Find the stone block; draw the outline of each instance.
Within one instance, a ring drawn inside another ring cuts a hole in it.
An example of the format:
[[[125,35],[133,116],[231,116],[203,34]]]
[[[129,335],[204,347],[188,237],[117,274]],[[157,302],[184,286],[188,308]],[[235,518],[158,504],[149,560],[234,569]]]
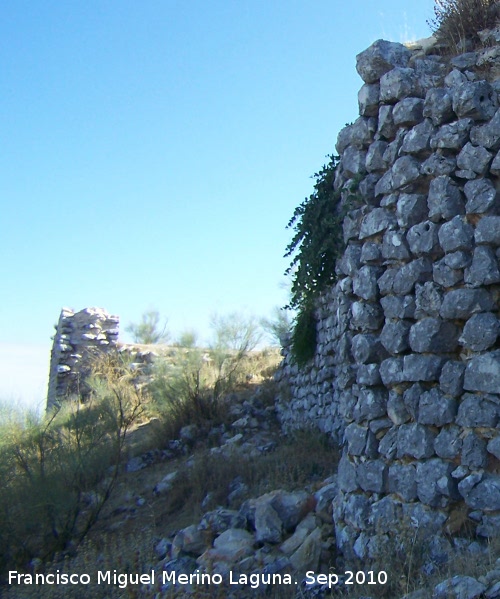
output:
[[[498,459],[500,459],[500,436],[497,436],[489,441],[487,444],[487,451],[493,455]]]
[[[358,485],[356,481],[356,468],[354,464],[350,460],[347,455],[344,454],[341,458],[338,465],[338,485],[340,490],[346,493],[351,493],[358,489]]]
[[[359,236],[361,240],[381,232],[390,227],[396,225],[396,218],[393,213],[384,208],[375,208],[364,217],[361,222],[361,226]]]
[[[351,307],[352,319],[352,327],[368,331],[379,329],[382,325],[384,319],[382,310],[379,304],[362,302],[354,302]]]
[[[477,480],[477,478],[471,475],[460,482],[458,486],[459,491],[464,498],[467,505],[472,508],[488,511],[495,511],[500,510],[500,477],[493,475],[488,475],[484,477],[476,484],[470,488],[469,479]]]
[[[367,241],[362,245],[361,249],[361,253],[360,260],[362,264],[366,264],[377,263],[381,262],[382,257],[381,252],[381,248],[380,244],[372,241]]]
[[[402,514],[401,503],[388,496],[376,502],[371,505],[371,512],[369,518],[369,523],[377,533],[377,534],[391,532],[394,530],[394,522],[401,522]]]
[[[464,190],[467,200],[465,207],[467,214],[483,214],[493,209],[496,205],[497,192],[491,180],[482,178],[469,181],[464,185]]]
[[[437,222],[442,219],[447,220],[451,220],[454,216],[465,213],[465,209],[463,197],[461,192],[457,186],[449,176],[445,175],[441,175],[431,181],[427,201],[429,212],[429,217],[432,221]]]
[[[358,465],[356,470],[357,480],[360,487],[365,491],[370,492],[381,493],[385,491],[387,486],[387,465],[381,460],[369,460]]]
[[[407,409],[411,416],[415,422],[418,418],[418,411],[420,399],[425,390],[420,383],[415,383],[417,384],[412,385],[405,390],[403,394],[403,400]]]
[[[426,119],[412,128],[405,136],[401,148],[402,152],[410,154],[418,154],[426,151],[430,149],[430,142],[431,136],[435,134],[435,129],[429,119]]]
[[[396,210],[397,222],[400,227],[407,228],[412,226],[426,219],[428,210],[427,207],[427,197],[422,194],[408,194],[402,193],[399,197]]]
[[[500,331],[500,323],[497,317],[491,311],[473,315],[466,323],[459,341],[465,348],[474,351],[485,351],[494,345]]]
[[[497,425],[499,418],[499,406],[486,398],[476,394],[465,393],[459,405],[456,421],[460,426],[471,428],[480,427],[489,427],[493,428]],[[473,386],[480,386],[476,379],[472,379]],[[464,387],[469,390],[472,385],[464,382]],[[489,386],[487,383],[481,386]],[[466,371],[466,378],[467,374],[468,365]],[[482,356],[478,356],[480,359]]]
[[[344,508],[344,519],[347,524],[359,530],[362,530],[366,528],[368,524],[368,519],[371,505],[369,500],[364,494],[358,494],[354,495],[351,495],[346,498]]]
[[[458,495],[456,482],[451,475],[451,471],[455,468],[452,464],[439,458],[433,458],[427,461],[419,463],[417,466],[416,480],[417,484],[417,494],[420,501],[425,504],[434,507],[446,506],[448,503],[448,498],[454,498]]]
[[[473,146],[469,141],[461,150],[457,158],[457,164],[458,168],[472,171],[478,175],[482,175],[486,174],[494,156],[482,146]]]
[[[403,320],[391,321],[385,323],[380,336],[380,341],[389,354],[398,354],[403,352],[409,347],[408,340],[408,334],[410,329],[411,323]]]
[[[438,225],[430,221],[425,221],[411,227],[407,234],[407,239],[410,251],[417,256],[442,254],[438,239]]]
[[[452,174],[456,169],[456,158],[452,156],[447,156],[437,153],[432,153],[421,165],[420,172],[424,175],[430,176],[434,178],[440,176]]]
[[[408,63],[411,53],[404,45],[398,43],[381,40],[377,40],[367,49],[356,56],[356,69],[361,78],[367,83],[375,83],[386,73],[396,67],[406,67]]]
[[[485,312],[490,311],[494,306],[493,300],[488,292],[484,289],[469,289],[463,288],[449,291],[445,293],[440,312],[441,317],[447,319],[461,319],[466,320],[476,313]]]
[[[486,467],[488,458],[487,457],[486,441],[471,431],[464,437],[462,445],[461,464],[473,470],[481,469]]]
[[[440,357],[433,355],[409,354],[404,357],[403,380],[411,382],[428,381],[433,381],[438,380],[444,360]]]
[[[368,428],[355,423],[351,423],[346,427],[344,435],[347,443],[347,449],[349,454],[358,456],[363,455],[366,445],[368,432]]]
[[[393,114],[393,107],[389,105],[381,105],[379,109],[379,114],[377,134],[381,137],[387,140],[390,140],[394,138],[398,129],[394,123]]]
[[[416,283],[421,283],[430,280],[432,271],[432,262],[426,257],[414,260],[398,269],[394,277],[393,286],[393,290],[396,295],[406,295],[412,292]],[[380,285],[380,278],[379,280],[379,287]]]
[[[410,415],[407,409],[403,399],[402,395],[394,391],[390,391],[387,404],[387,413],[391,421],[396,425],[404,424],[406,422],[410,419]]]
[[[497,393],[500,388],[500,349],[477,356],[476,356],[469,361],[465,370],[464,383],[464,389],[472,391],[480,391],[488,393]]]
[[[382,381],[385,386],[390,386],[399,383],[403,381],[403,371],[404,363],[403,358],[389,358],[382,361],[380,365],[380,374]]]
[[[446,257],[434,263],[433,268],[433,279],[435,283],[445,288],[453,287],[463,280],[464,273],[462,269],[456,269],[448,266]]]
[[[401,296],[388,295],[380,299],[380,300],[384,313],[386,319],[400,319],[413,318],[415,315],[415,298],[411,295],[401,297]]]
[[[452,352],[456,349],[458,342],[459,331],[455,325],[450,322],[444,321],[442,319],[433,317],[426,317],[414,324],[411,328],[409,335],[409,345],[414,352],[421,353],[426,353],[430,352],[439,353],[447,353]]]
[[[442,429],[437,436],[434,442],[434,449],[436,453],[440,458],[453,460],[460,454],[462,446],[461,429],[456,426],[451,426]]]
[[[379,453],[387,459],[392,460],[396,457],[397,451],[397,427],[393,426],[384,435],[380,441],[378,449]]]
[[[388,489],[390,493],[396,493],[405,501],[409,502],[414,501],[417,497],[416,469],[414,465],[408,464],[409,465],[395,463],[389,466],[388,477]]]
[[[423,111],[424,101],[419,98],[406,97],[395,105],[393,111],[393,117],[395,125],[400,126],[398,127],[405,126],[412,127],[423,120]]]
[[[476,227],[474,236],[476,244],[480,245],[485,244],[491,245],[496,247],[500,246],[500,216],[483,216]]]
[[[444,262],[446,266],[453,270],[460,270],[466,268],[472,264],[472,258],[469,252],[463,251],[455,251],[457,252],[452,252],[446,255],[444,259]]]
[[[418,160],[412,156],[407,155],[397,159],[394,163],[391,170],[392,180],[392,190],[406,190],[421,177],[420,172],[420,164]]]
[[[434,388],[423,393],[420,398],[418,416],[418,423],[427,425],[440,426],[453,422],[457,412],[457,401],[450,397],[443,395],[438,388]]]
[[[401,231],[387,230],[384,235],[382,249],[382,257],[386,260],[406,260],[410,258],[410,255],[407,243],[403,232]]]
[[[442,88],[431,88],[426,93],[423,111],[423,116],[431,119],[433,125],[438,126],[453,119],[455,117],[452,106],[452,97],[448,89]]]
[[[471,118],[477,120],[490,120],[494,115],[498,107],[497,94],[489,83],[484,81],[467,82],[453,89],[452,103],[453,109],[459,118]]]
[[[460,250],[470,251],[472,245],[472,241],[474,237],[474,230],[464,217],[456,216],[449,221],[443,224],[439,230],[439,241],[441,246],[446,253],[453,252]]]
[[[370,117],[375,117],[378,115],[380,91],[380,86],[376,83],[371,84],[364,84],[358,92],[358,99],[359,115]]]
[[[481,146],[495,151],[500,149],[500,110],[497,110],[492,119],[487,124],[472,127],[470,134],[470,138],[473,144],[477,146]]]
[[[353,293],[365,300],[375,300],[378,296],[378,286],[377,282],[382,273],[381,269],[373,266],[369,266],[365,265],[360,268],[353,278]]]
[[[359,334],[352,337],[351,350],[352,354],[355,360],[358,364],[363,364],[378,361],[380,355],[381,345],[378,336],[371,334]]]
[[[369,173],[374,172],[381,171],[385,171],[387,168],[387,164],[384,158],[384,153],[386,152],[388,144],[385,141],[379,140],[373,142],[370,146],[366,154],[366,161],[365,165],[366,169]]]
[[[360,385],[371,386],[380,385],[382,382],[381,378],[378,364],[361,364],[358,366],[357,373],[356,382]]]
[[[345,150],[342,156],[342,164],[346,177],[357,177],[364,174],[366,171],[366,158],[367,154],[365,150],[359,149],[354,146],[348,146]]]
[[[464,118],[449,124],[442,125],[435,134],[431,138],[430,143],[431,149],[447,149],[459,152],[468,140],[469,138],[469,133],[473,123],[472,119]]]
[[[464,281],[469,285],[473,287],[477,287],[494,284],[500,282],[500,272],[497,258],[493,249],[487,246],[477,246],[474,250],[472,262],[471,266],[465,270]]]
[[[413,68],[396,67],[383,75],[380,80],[380,101],[386,103],[394,103],[406,97],[418,97],[420,94],[418,79]]]
[[[342,274],[352,277],[356,275],[359,270],[361,266],[361,254],[362,250],[360,245],[351,243],[347,245],[342,257],[339,261],[339,269]]]
[[[400,458],[407,456],[413,457],[417,459],[428,458],[434,455],[434,441],[436,434],[429,428],[419,424],[413,423],[411,424],[405,424],[400,426],[397,433],[397,457]]]
[[[438,317],[443,299],[441,290],[439,286],[432,282],[427,282],[422,284],[416,284],[415,289],[415,306],[414,317],[417,319],[427,316],[431,316]],[[407,317],[412,317],[411,315]]]
[[[382,388],[362,388],[359,393],[358,400],[354,409],[353,415],[356,422],[362,422],[366,420],[372,420],[384,416],[387,411],[387,401],[388,391]]]
[[[443,366],[439,380],[440,387],[443,392],[444,393],[453,397],[457,397],[463,393],[463,384],[465,369],[465,363],[450,360]]]

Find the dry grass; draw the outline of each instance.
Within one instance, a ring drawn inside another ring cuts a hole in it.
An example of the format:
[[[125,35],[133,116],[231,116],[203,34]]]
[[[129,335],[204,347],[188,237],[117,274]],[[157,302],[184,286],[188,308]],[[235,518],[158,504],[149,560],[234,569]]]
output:
[[[435,0],[434,17],[427,22],[429,26],[435,35],[439,44],[443,45],[450,53],[459,54],[476,48],[481,45],[478,32],[487,28],[494,27],[498,22],[498,14],[495,0]]]

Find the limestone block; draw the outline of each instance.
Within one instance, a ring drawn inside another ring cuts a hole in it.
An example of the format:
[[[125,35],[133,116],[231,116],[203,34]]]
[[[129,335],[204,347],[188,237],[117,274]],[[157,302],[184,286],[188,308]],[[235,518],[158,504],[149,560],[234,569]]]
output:
[[[416,420],[418,419],[418,410],[420,398],[425,391],[425,390],[420,383],[416,383],[404,391],[403,396],[403,400],[408,411],[413,419]]]
[[[410,228],[407,234],[407,240],[410,250],[413,254],[418,256],[425,255],[430,255],[440,253],[440,248],[438,238],[438,233],[439,227],[434,223],[430,221],[424,221],[424,222],[417,224]]]
[[[382,361],[380,365],[380,375],[383,382],[385,386],[388,386],[402,382],[404,380],[403,375],[403,366],[404,368],[403,358],[389,358]]]
[[[384,311],[384,315],[386,319],[399,319],[414,318],[415,314],[415,299],[413,295],[401,296],[388,295],[381,298],[380,302]]]
[[[497,436],[489,441],[487,444],[487,451],[493,455],[498,459],[500,459],[500,436]]]
[[[458,270],[463,269],[471,265],[472,261],[472,258],[469,252],[463,251],[458,251],[447,254],[444,258],[444,262],[446,266],[453,270]]]
[[[431,136],[435,134],[435,129],[429,119],[426,119],[412,128],[405,136],[400,151],[411,154],[418,154],[430,149],[430,142]]]
[[[441,390],[446,394],[456,398],[463,393],[463,384],[465,369],[465,364],[461,362],[449,360],[451,361],[446,362],[442,369],[439,381]]]
[[[500,510],[500,479],[498,476],[490,475],[485,476],[476,484],[470,488],[469,479],[477,480],[473,474],[459,483],[458,487],[460,492],[468,506],[474,509],[479,509],[489,511]]]
[[[408,503],[402,505],[403,509],[403,516],[407,522],[411,522],[412,526],[423,533],[434,535],[436,530],[440,530],[447,519],[447,514],[431,508],[420,503]]]
[[[417,497],[416,469],[414,465],[409,464],[407,465],[395,463],[389,466],[388,481],[388,488],[390,493],[396,493],[405,501],[414,501]]]
[[[344,515],[344,519],[347,524],[358,530],[362,530],[366,528],[368,524],[368,519],[371,505],[369,499],[363,494],[349,495],[345,500]]]
[[[375,208],[365,216],[362,219],[359,237],[361,239],[374,235],[396,224],[396,219],[394,214],[385,208]]]
[[[401,425],[398,430],[397,437],[397,457],[402,458],[406,456],[410,456],[417,459],[430,458],[434,453],[434,441],[436,434],[427,427],[416,423]]]
[[[368,433],[368,428],[365,426],[361,426],[355,423],[351,423],[346,428],[344,433],[347,444],[347,448],[349,454],[358,456],[363,455],[365,449]]]
[[[497,393],[500,387],[500,350],[497,350],[476,356],[469,361],[465,370],[464,383],[464,389],[472,391],[482,391],[488,393]]]
[[[405,260],[410,258],[410,255],[407,242],[402,231],[387,230],[384,235],[382,249],[382,257],[387,260]]]
[[[485,468],[487,464],[487,449],[486,451],[487,442],[470,430],[463,440],[461,459],[461,464],[468,467],[472,470],[476,470],[481,468]]]
[[[399,268],[388,268],[378,280],[378,285],[380,293],[383,296],[394,292],[394,284],[396,277],[399,272]]]
[[[460,454],[462,446],[461,429],[456,426],[450,426],[441,430],[434,441],[434,450],[439,457],[446,459],[454,459]]]
[[[415,307],[414,318],[419,319],[428,316],[438,317],[443,299],[443,295],[440,289],[440,287],[433,282],[426,282],[422,284],[417,283],[415,287]],[[412,317],[410,314],[408,317]]]
[[[434,264],[433,269],[433,281],[444,288],[452,287],[463,280],[463,271],[460,269],[456,269],[452,268],[448,265],[445,257]]]
[[[477,52],[469,52],[458,55],[452,58],[450,62],[456,69],[463,70],[476,66],[477,56]]]
[[[500,152],[498,152],[493,160],[493,161],[490,167],[490,172],[497,177],[500,176]]]
[[[387,459],[392,460],[396,457],[397,451],[397,439],[398,429],[395,425],[384,434],[379,444],[379,453]]]
[[[359,364],[363,364],[376,361],[380,355],[381,345],[378,336],[371,334],[359,334],[352,337],[351,351],[355,361]]]
[[[369,460],[358,465],[356,470],[357,480],[360,487],[365,491],[369,491],[377,493],[381,493],[385,491],[387,486],[387,467],[384,461],[380,460]]]
[[[356,479],[356,469],[355,465],[351,462],[347,455],[344,454],[341,458],[338,465],[338,484],[340,490],[346,493],[351,493],[359,488]]]
[[[381,254],[381,248],[380,244],[372,241],[367,241],[362,245],[361,250],[361,254],[360,261],[364,264],[377,263],[381,262],[382,255]]]
[[[362,388],[359,393],[359,397],[353,412],[354,420],[358,422],[375,419],[384,416],[386,413],[388,391],[382,388]]]
[[[491,538],[500,536],[500,515],[483,515],[481,522],[476,528],[476,533],[481,536]],[[494,599],[497,597],[500,590],[500,584],[497,582],[486,594],[487,599]]]
[[[464,200],[461,192],[457,186],[449,176],[445,175],[441,175],[431,181],[427,201],[429,212],[429,217],[432,221],[437,222],[442,219],[447,220],[451,220],[454,216],[465,213]]]
[[[482,146],[473,146],[469,141],[461,150],[457,158],[457,166],[461,169],[470,170],[479,175],[484,175],[488,170],[494,156]]]
[[[392,171],[388,170],[376,183],[374,192],[376,197],[383,195],[391,194],[393,190]],[[383,161],[386,161],[386,153],[384,153]]]
[[[466,219],[457,215],[448,222],[444,223],[441,227],[438,234],[440,244],[445,252],[454,252],[458,250],[466,250],[470,251],[474,234],[474,228],[468,223]]]
[[[356,379],[357,383],[361,385],[372,386],[381,384],[381,380],[379,366],[378,364],[360,364],[357,371],[357,375]]]
[[[360,329],[368,331],[379,329],[382,325],[384,317],[383,316],[383,312],[379,304],[364,302],[354,302],[351,307],[352,318],[351,325],[356,329]]]
[[[392,190],[396,190],[400,189],[404,191],[406,189],[414,183],[421,177],[420,172],[420,163],[414,156],[404,156],[397,159],[394,163],[391,170],[392,176]]]
[[[441,393],[439,389],[434,387],[430,390],[423,393],[420,398],[418,416],[418,423],[423,424],[437,426],[441,426],[453,422],[457,412],[457,403],[455,399],[446,396]]]
[[[500,246],[500,216],[483,216],[476,227],[474,236],[476,244],[480,245],[483,244],[487,244],[495,246]]]
[[[466,283],[473,287],[488,285],[500,282],[500,272],[497,258],[493,249],[487,246],[480,246],[475,248],[471,266],[465,270],[465,274],[464,279]]]
[[[473,123],[472,119],[466,118],[441,126],[439,129],[431,138],[430,145],[432,149],[444,149],[460,151],[461,149],[469,139],[469,133]]]
[[[377,282],[382,273],[381,269],[373,266],[368,266],[366,265],[361,267],[353,278],[353,293],[365,300],[376,300],[378,296],[378,287]]]
[[[474,145],[481,146],[495,151],[500,149],[500,110],[497,110],[491,120],[487,124],[472,127],[470,134],[470,139]]]
[[[499,417],[499,406],[486,398],[477,395],[466,393],[463,396],[459,406],[456,419],[456,423],[464,427],[496,427]],[[476,373],[476,369],[472,369],[474,376],[468,376],[472,381],[464,382],[464,387],[469,390],[471,386],[483,386],[478,383]],[[482,359],[482,356],[477,357]]]
[[[453,109],[459,118],[472,118],[476,120],[490,120],[496,112],[498,105],[496,93],[488,82],[483,80],[475,82],[466,82],[453,89],[452,103]]]
[[[483,351],[488,349],[494,345],[500,331],[500,323],[497,317],[491,311],[473,315],[466,323],[459,341],[464,347],[473,351]]]
[[[378,116],[379,104],[380,88],[379,84],[375,83],[373,84],[364,84],[358,92],[358,100],[359,114],[363,116]]]
[[[395,125],[400,126],[407,126],[412,127],[419,123],[423,120],[423,115],[422,115],[424,103],[423,99],[407,97],[403,99],[394,106],[393,113],[393,117]]]
[[[440,356],[431,355],[409,354],[404,357],[403,378],[404,381],[414,382],[425,381],[433,381],[438,380],[444,360]]]
[[[395,522],[400,522],[402,517],[402,512],[401,503],[387,496],[376,502],[371,505],[371,510],[369,518],[369,523],[377,532],[377,534],[393,531]]]
[[[445,293],[440,312],[441,317],[447,319],[461,319],[466,320],[476,313],[491,311],[495,304],[491,296],[485,289],[469,289],[463,288],[449,291]]]
[[[386,73],[395,67],[405,67],[408,63],[411,53],[404,45],[383,40],[377,40],[367,49],[356,56],[356,69],[362,79],[367,83],[375,83]]]
[[[407,409],[403,399],[402,395],[394,391],[390,391],[387,404],[387,413],[390,419],[395,425],[399,425],[405,423],[410,419],[410,415]]]
[[[366,160],[365,164],[366,170],[370,173],[376,171],[385,171],[387,168],[387,164],[384,158],[384,153],[386,152],[388,144],[385,141],[379,140],[373,142],[370,146],[366,154]]]
[[[418,79],[415,72],[412,68],[397,67],[383,74],[380,80],[380,101],[387,103],[394,103],[406,97],[417,97],[421,95],[418,83]]]
[[[339,268],[341,273],[351,277],[355,276],[359,269],[361,265],[361,255],[362,249],[360,245],[351,243],[347,245],[342,257],[339,261]]]
[[[444,175],[449,175],[456,170],[456,158],[452,156],[447,156],[437,153],[432,153],[422,164],[420,170],[421,174],[436,177]]]
[[[465,208],[467,214],[481,214],[485,213],[495,206],[497,194],[496,190],[490,179],[476,179],[475,180],[469,181],[464,185],[464,190],[467,200]]]
[[[427,197],[422,194],[408,194],[402,193],[397,202],[396,213],[398,225],[404,228],[410,227],[424,220],[427,216]]]
[[[418,258],[400,268],[396,273],[393,284],[393,290],[396,295],[406,295],[412,292],[416,283],[426,282],[431,278],[432,268],[432,262],[427,258]],[[380,278],[379,280],[379,287],[380,285]]]
[[[453,119],[455,117],[452,106],[452,97],[448,90],[444,88],[432,88],[427,91],[424,104],[423,112],[423,116],[430,118],[434,126],[438,126]]]
[[[447,505],[448,502],[445,497],[455,498],[458,494],[456,481],[451,477],[451,471],[455,468],[452,464],[439,458],[433,458],[429,460],[418,464],[416,477],[417,485],[417,494],[420,501],[427,505],[435,507]]]
[[[366,151],[357,148],[353,146],[347,147],[342,156],[342,164],[345,174],[349,177],[356,177],[362,175],[366,172]]]
[[[396,134],[398,129],[394,123],[393,114],[393,107],[389,105],[381,105],[379,109],[379,114],[377,134],[386,140],[390,140],[394,138]]]
[[[455,325],[438,318],[432,317],[425,317],[412,326],[409,335],[409,345],[414,352],[421,353],[433,352],[438,353],[448,353],[454,351],[458,344],[459,331]]]
[[[382,330],[380,337],[380,341],[389,354],[398,354],[403,352],[409,347],[408,340],[408,334],[410,329],[411,323],[403,320],[392,322],[386,322]]]
[[[460,575],[456,575],[436,585],[433,590],[433,599],[447,599],[451,598],[462,599],[476,599],[482,596],[487,587],[474,578],[469,576]]]

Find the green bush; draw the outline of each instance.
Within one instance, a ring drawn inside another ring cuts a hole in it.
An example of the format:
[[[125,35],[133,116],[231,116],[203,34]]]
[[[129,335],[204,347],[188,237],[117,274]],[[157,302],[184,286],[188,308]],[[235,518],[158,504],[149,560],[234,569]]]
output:
[[[86,403],[68,400],[60,409],[43,418],[8,418],[9,426],[2,427],[0,443],[0,474],[2,481],[0,488],[0,572],[11,566],[21,567],[34,557],[49,559],[56,552],[65,550],[70,542],[79,543],[91,529],[113,489],[119,469],[127,432],[142,410],[142,395],[126,378],[111,369],[108,364],[104,369],[101,363],[93,381],[95,390]]]
[[[438,42],[444,45],[450,52],[459,53],[471,50],[480,45],[479,31],[493,27],[498,23],[498,14],[495,0],[435,0],[434,17],[427,22]]]

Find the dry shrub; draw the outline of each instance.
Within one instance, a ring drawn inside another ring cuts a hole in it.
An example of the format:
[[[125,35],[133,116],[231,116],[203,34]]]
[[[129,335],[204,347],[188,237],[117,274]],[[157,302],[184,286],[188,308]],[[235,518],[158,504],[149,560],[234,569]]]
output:
[[[478,47],[481,43],[477,32],[497,25],[499,12],[497,0],[435,0],[434,17],[427,22],[429,26],[435,35],[439,43],[443,44],[448,51],[458,54]]]

